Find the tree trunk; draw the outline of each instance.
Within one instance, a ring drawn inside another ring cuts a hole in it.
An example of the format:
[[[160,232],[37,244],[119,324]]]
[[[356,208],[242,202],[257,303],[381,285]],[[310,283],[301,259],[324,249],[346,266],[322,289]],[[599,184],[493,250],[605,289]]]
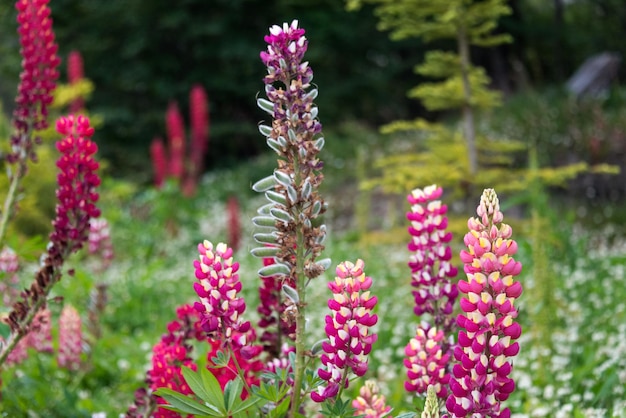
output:
[[[472,92],[469,78],[469,74],[471,66],[469,48],[469,43],[466,32],[464,27],[460,27],[457,33],[457,37],[458,47],[461,65],[461,75],[463,87],[464,98],[464,102],[462,111],[463,115],[464,135],[467,142],[467,147],[469,167],[469,173],[472,178],[477,173],[478,167],[476,144],[476,137],[473,110],[471,102],[472,96]]]

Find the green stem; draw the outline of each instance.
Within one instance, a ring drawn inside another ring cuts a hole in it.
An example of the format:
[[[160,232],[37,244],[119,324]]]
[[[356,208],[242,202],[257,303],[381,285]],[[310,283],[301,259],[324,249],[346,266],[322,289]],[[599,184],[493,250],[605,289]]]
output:
[[[10,354],[15,348],[17,344],[21,341],[23,337],[27,335],[31,324],[37,314],[46,303],[49,292],[53,285],[57,282],[61,275],[55,272],[53,281],[48,288],[44,290],[45,294],[40,296],[30,307],[28,314],[20,324],[18,330],[14,333],[13,333],[6,346],[5,345],[0,354],[0,369]]]
[[[305,253],[304,255],[305,245],[304,226],[299,218],[299,211],[295,207],[294,219],[296,219],[296,275],[295,279],[296,289],[299,299],[297,304],[296,321],[296,358],[294,383],[289,416],[295,418],[299,410],[301,402],[301,389],[303,382],[305,367],[305,308],[306,304],[305,297],[306,278],[304,273]],[[302,180],[298,159],[294,157],[294,162],[295,184],[299,186]]]
[[[0,248],[3,247],[6,233],[8,226],[9,220],[13,211],[14,204],[19,183],[24,174],[24,166],[18,161],[16,173],[12,176],[11,181],[7,195],[5,199],[2,213],[2,217],[0,220]]]
[[[252,391],[245,378],[245,375],[238,361],[231,343],[228,343],[227,345],[230,353],[231,358],[232,358],[235,365],[237,374],[241,379],[246,390],[251,397],[252,395]]]

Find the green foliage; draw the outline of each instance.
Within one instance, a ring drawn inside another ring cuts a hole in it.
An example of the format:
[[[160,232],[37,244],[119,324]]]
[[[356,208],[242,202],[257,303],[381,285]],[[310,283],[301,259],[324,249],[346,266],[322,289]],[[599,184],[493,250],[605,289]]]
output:
[[[481,1],[451,0],[347,0],[348,9],[354,10],[359,8],[362,3],[377,3],[375,13],[379,18],[378,29],[391,31],[392,39],[399,40],[412,37],[421,38],[428,42],[441,39],[456,38],[461,30],[469,37],[470,43],[474,45],[487,47],[511,41],[510,36],[502,34],[493,35],[492,31],[496,28],[499,17],[512,13],[505,0],[487,0]]]
[[[159,388],[154,394],[166,400],[170,404],[164,408],[180,413],[225,418],[239,418],[255,416],[256,405],[261,398],[251,397],[246,400],[241,399],[244,386],[240,378],[229,381],[223,391],[214,375],[205,368],[201,368],[196,372],[184,366],[181,373],[192,391],[203,403],[196,401],[190,397],[179,393],[167,388]]]

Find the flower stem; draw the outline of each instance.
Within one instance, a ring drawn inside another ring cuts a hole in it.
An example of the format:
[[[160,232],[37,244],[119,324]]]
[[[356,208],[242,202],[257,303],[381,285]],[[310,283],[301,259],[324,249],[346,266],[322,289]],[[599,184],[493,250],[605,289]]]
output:
[[[18,163],[16,169],[16,173],[12,176],[11,181],[7,195],[4,204],[2,213],[2,217],[0,220],[0,248],[2,248],[4,244],[4,241],[10,217],[11,216],[18,187],[20,181],[24,174],[24,166],[22,163]]]
[[[306,285],[306,278],[304,273],[305,255],[304,253],[305,247],[304,226],[299,219],[297,207],[296,205],[294,217],[297,221],[296,234],[296,275],[295,279],[296,289],[299,299],[297,306],[296,317],[296,358],[294,384],[291,403],[291,407],[289,417],[295,418],[299,409],[301,400],[301,390],[305,367],[305,323],[306,293],[305,289]],[[297,158],[294,159],[295,184],[300,185],[302,176]]]

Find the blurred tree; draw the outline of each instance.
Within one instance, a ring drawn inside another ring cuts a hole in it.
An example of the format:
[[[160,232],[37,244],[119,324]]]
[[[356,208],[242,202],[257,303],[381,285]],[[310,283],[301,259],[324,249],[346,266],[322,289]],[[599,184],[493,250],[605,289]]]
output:
[[[298,18],[305,29],[311,45],[308,57],[315,68],[315,81],[321,87],[318,102],[322,121],[328,126],[345,119],[356,118],[378,123],[409,115],[405,111],[412,106],[405,96],[413,63],[420,57],[408,54],[409,49],[419,49],[419,43],[414,40],[399,44],[390,42],[385,35],[376,31],[371,9],[355,14],[346,12],[340,2],[329,0],[279,0],[272,2],[253,0],[183,0],[173,3],[165,0],[110,2],[54,0],[51,5],[61,56],[66,57],[69,50],[78,49],[83,55],[85,76],[93,80],[96,88],[89,108],[104,116],[105,124],[99,134],[101,150],[119,174],[132,174],[142,181],[150,181],[148,147],[154,135],[165,131],[162,111],[172,99],[185,104],[187,93],[195,82],[204,85],[211,100],[212,144],[205,167],[231,163],[236,159],[260,152],[266,149],[256,127],[264,115],[255,106],[255,97],[262,88],[263,66],[258,55],[264,47],[263,37],[271,25]],[[11,40],[15,33],[14,12],[3,5],[0,14],[0,52],[17,53],[17,44]],[[17,70],[7,62],[0,64],[1,85],[8,85],[17,78]],[[183,105],[182,112],[188,114],[188,109]]]

